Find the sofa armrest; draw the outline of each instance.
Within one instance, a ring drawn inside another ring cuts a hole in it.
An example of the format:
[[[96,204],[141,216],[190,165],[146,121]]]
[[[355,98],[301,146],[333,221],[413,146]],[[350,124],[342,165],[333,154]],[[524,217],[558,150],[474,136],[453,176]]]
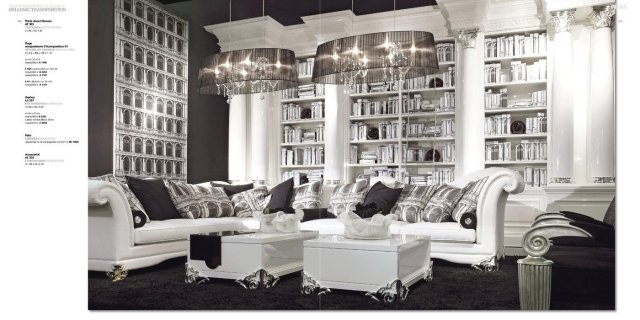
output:
[[[106,260],[117,260],[123,257],[130,247],[134,246],[134,231],[133,220],[131,210],[125,195],[119,187],[109,182],[104,181],[88,180],[88,225],[89,259]]]
[[[571,225],[567,221],[552,224],[538,225],[531,228],[524,235],[522,242],[522,247],[527,254],[532,257],[542,257],[546,254],[553,243],[552,242],[551,238],[567,236],[573,237],[592,238],[591,234],[581,228]]]

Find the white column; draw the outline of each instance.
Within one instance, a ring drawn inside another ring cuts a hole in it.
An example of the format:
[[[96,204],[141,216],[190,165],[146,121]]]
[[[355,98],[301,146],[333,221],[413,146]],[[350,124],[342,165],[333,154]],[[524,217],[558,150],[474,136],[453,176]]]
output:
[[[247,128],[247,95],[236,95],[231,99],[229,108],[228,151],[228,179],[233,182],[246,181],[246,166],[245,162],[247,158],[246,156]]]
[[[325,85],[325,102],[324,111],[325,115],[324,142],[325,167],[324,172],[324,179],[326,184],[340,184],[345,180],[344,173],[344,133],[345,127],[342,114],[344,113],[342,108],[348,107],[343,85]]]
[[[563,11],[551,12],[551,22],[555,32],[554,39],[551,105],[551,150],[549,159],[551,183],[573,183],[574,122],[573,99],[573,87],[572,78],[573,70],[571,29],[573,24],[575,9]]]
[[[256,184],[265,185],[268,178],[268,166],[269,162],[268,153],[268,129],[267,131],[268,120],[269,94],[251,94],[251,124],[250,128],[251,146],[251,180]]]
[[[591,35],[590,78],[590,109],[591,113],[590,128],[590,141],[591,145],[590,164],[590,175],[593,183],[614,183],[615,145],[615,123],[613,61],[612,38],[611,22],[615,12],[615,5],[593,7],[593,12],[590,17],[594,29]]]
[[[460,92],[460,103],[456,103],[455,122],[456,164],[455,177],[458,178],[476,171],[484,169],[485,154],[484,141],[484,110],[482,92],[482,82],[481,67],[483,63],[482,50],[476,47],[476,40],[478,33],[478,29],[459,30],[457,36],[461,49],[461,68],[457,73],[456,85]]]

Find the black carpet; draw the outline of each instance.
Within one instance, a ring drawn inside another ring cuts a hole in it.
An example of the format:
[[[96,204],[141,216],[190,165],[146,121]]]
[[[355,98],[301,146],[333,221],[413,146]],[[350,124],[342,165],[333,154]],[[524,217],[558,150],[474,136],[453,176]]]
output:
[[[377,302],[360,292],[341,290],[332,290],[330,294],[319,296],[304,296],[300,294],[300,274],[296,273],[281,277],[275,287],[261,290],[246,290],[232,280],[217,279],[201,284],[188,284],[184,282],[184,265],[186,258],[173,259],[153,267],[131,271],[125,280],[112,283],[103,272],[89,272],[88,286],[89,310],[519,310],[517,271],[516,257],[508,257],[500,263],[500,270],[496,272],[482,272],[465,265],[452,264],[441,260],[434,260],[434,277],[432,282],[421,281],[411,286],[406,300],[395,304]],[[614,310],[613,305],[590,302],[584,303],[573,301],[552,304],[552,309],[585,310]]]

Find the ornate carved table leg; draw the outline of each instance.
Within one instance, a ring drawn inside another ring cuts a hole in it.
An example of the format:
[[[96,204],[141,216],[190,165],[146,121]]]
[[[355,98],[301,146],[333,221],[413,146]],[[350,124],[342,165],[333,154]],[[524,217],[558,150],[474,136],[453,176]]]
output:
[[[408,294],[409,290],[400,280],[396,280],[380,288],[376,291],[367,292],[364,296],[368,296],[377,301],[387,302],[390,303],[398,301],[398,296],[403,301],[405,300]]]
[[[109,278],[114,282],[120,281],[125,279],[126,278],[128,274],[128,270],[124,269],[123,265],[118,264],[114,265],[112,271],[106,273]]]
[[[263,288],[269,288],[274,286],[279,279],[279,277],[273,275],[263,269],[259,269],[243,278],[235,280],[235,281],[246,289],[251,289],[251,290]]]
[[[550,306],[552,266],[553,262],[542,257],[535,257],[527,256],[526,258],[518,260],[518,276],[519,290],[520,306],[522,310],[549,310]]]
[[[209,280],[208,278],[200,276],[200,273],[193,267],[188,264],[190,263],[185,263],[185,283],[196,283],[198,284],[203,283]]]
[[[472,267],[478,270],[489,272],[499,271],[499,262],[498,262],[496,257],[494,256],[492,257],[487,259],[480,262],[480,263],[472,265]]]
[[[302,280],[301,281],[301,293],[304,295],[308,295],[315,294],[320,295],[332,292],[330,289],[322,286],[315,280],[310,276],[303,271],[301,273]]]
[[[427,282],[431,282],[433,279],[433,263],[431,260],[429,264],[429,268],[423,275],[423,279]]]

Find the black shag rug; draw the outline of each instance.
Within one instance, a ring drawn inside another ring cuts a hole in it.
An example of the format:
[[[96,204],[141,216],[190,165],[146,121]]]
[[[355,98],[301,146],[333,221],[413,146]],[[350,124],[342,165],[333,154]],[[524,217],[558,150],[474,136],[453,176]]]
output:
[[[304,296],[300,294],[300,272],[283,276],[273,288],[257,290],[246,290],[232,280],[217,279],[201,284],[186,284],[184,280],[186,258],[179,258],[166,261],[156,266],[130,271],[126,279],[115,283],[110,281],[103,272],[89,272],[88,286],[89,310],[519,310],[517,263],[517,257],[507,257],[500,262],[500,269],[495,272],[486,272],[475,270],[469,266],[449,263],[445,261],[434,259],[433,278],[431,282],[420,281],[410,287],[407,300],[396,303],[379,303],[365,296],[363,292],[335,290],[328,294],[319,296]],[[552,309],[581,310],[614,310],[614,305],[591,302],[564,301],[552,304]]]

